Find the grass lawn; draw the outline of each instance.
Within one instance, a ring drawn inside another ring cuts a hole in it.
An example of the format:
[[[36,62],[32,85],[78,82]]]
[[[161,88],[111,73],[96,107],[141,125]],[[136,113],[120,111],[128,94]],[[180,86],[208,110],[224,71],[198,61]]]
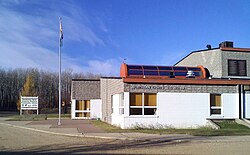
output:
[[[140,128],[136,129],[121,129],[117,127],[113,126],[101,121],[94,120],[93,122],[92,120],[92,124],[103,129],[108,132],[140,132],[144,133],[161,134],[188,134],[196,136],[219,136],[246,135],[250,135],[250,128],[248,128],[233,121],[225,121],[217,122],[217,124],[222,128],[217,130],[205,127],[203,127],[196,129],[176,129],[172,128],[168,129],[144,129]]]
[[[35,115],[37,114],[27,115],[23,115],[15,114],[17,115],[12,115],[8,116],[6,116],[10,118],[6,121],[37,121],[49,119],[58,118],[58,114],[43,114]],[[70,118],[70,114],[61,114],[61,118]]]
[[[19,111],[0,111],[0,117],[9,117],[19,115]]]
[[[59,117],[58,114],[46,114],[47,116],[47,118],[58,118]],[[71,114],[61,114],[61,118],[71,118]]]
[[[35,121],[46,120],[47,119],[46,115],[13,115],[12,117],[11,115],[7,121]]]

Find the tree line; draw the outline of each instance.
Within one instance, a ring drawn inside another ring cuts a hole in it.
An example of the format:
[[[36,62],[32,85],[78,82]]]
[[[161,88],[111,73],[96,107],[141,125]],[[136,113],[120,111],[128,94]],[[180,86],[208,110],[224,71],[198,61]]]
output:
[[[58,82],[58,73],[35,69],[36,68],[22,69],[24,68],[14,69],[8,69],[8,70],[0,68],[0,110],[17,110],[17,104],[21,92],[28,76],[30,76],[34,83],[35,92],[39,98],[39,109],[53,109],[58,108],[58,91],[59,87]],[[90,73],[82,74],[84,73],[74,73],[69,69],[62,72],[61,77],[61,87],[62,101],[68,105],[69,105],[71,98],[71,80],[79,78],[97,78],[102,75],[98,75]]]

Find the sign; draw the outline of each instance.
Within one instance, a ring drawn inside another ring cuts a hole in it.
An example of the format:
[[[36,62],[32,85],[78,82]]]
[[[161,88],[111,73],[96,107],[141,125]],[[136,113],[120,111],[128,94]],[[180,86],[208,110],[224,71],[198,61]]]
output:
[[[131,85],[130,89],[133,91],[138,90],[145,90],[158,91],[173,90],[185,90],[185,86],[181,86],[169,85]]]
[[[24,110],[38,110],[38,97],[25,97],[21,96],[21,109]]]

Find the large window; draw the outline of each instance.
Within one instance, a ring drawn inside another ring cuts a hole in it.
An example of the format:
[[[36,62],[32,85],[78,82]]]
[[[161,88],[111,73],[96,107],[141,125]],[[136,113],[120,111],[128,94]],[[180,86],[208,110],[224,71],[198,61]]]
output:
[[[76,111],[75,116],[78,117],[90,117],[90,100],[76,100],[76,104],[75,109]]]
[[[247,76],[247,69],[246,60],[228,60],[228,75],[231,76]]]
[[[76,109],[74,110],[90,110],[90,100],[77,100],[76,103]]]
[[[221,95],[219,94],[210,94],[210,115],[221,115]]]
[[[157,105],[156,94],[154,93],[130,93],[130,115],[156,115]]]

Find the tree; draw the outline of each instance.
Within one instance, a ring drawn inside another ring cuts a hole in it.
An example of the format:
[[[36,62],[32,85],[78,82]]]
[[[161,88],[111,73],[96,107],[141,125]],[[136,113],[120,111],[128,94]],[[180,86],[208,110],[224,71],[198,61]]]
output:
[[[39,96],[39,108],[44,110],[49,109],[53,109],[58,108],[58,72],[52,72],[41,70],[34,68],[22,69],[24,68],[10,69],[7,70],[0,67],[0,110],[13,110],[20,109],[20,96]],[[62,99],[67,105],[71,99],[70,93],[71,95],[71,79],[92,78],[102,77],[100,75],[89,73],[74,73],[72,69],[68,69],[62,72]]]
[[[20,110],[21,98],[21,96],[31,96],[33,97],[37,96],[35,85],[34,80],[33,82],[33,77],[29,74],[26,78],[26,80],[23,87],[21,92],[19,96],[19,99],[17,103],[17,109]]]

